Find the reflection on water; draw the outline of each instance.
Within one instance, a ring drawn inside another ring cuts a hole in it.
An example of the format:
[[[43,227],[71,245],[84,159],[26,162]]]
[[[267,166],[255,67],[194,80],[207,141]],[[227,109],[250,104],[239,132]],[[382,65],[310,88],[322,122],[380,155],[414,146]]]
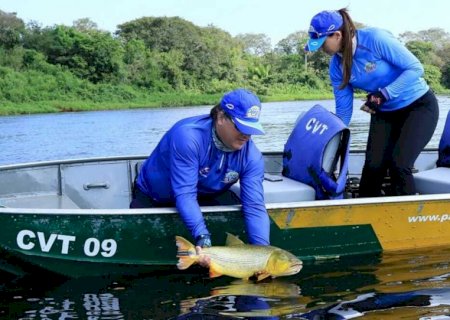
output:
[[[51,297],[41,298],[30,298],[26,301],[29,305],[29,309],[23,312],[21,315],[17,314],[17,319],[23,320],[34,319],[88,319],[92,320],[97,319],[125,319],[120,310],[118,298],[114,297],[111,293],[104,293],[98,294],[86,293],[82,295],[81,300],[82,304],[78,307],[76,301],[69,298],[58,301]],[[8,317],[10,317],[14,314],[9,314]],[[19,300],[20,296],[15,298]],[[10,308],[14,308],[13,304]]]
[[[147,155],[155,146],[165,132],[178,120],[185,117],[208,113],[212,106],[194,106],[194,107],[105,111],[32,115],[0,117],[0,145],[2,149],[0,156],[0,164],[9,164],[47,160],[53,160],[107,156],[136,155]],[[301,101],[264,103],[261,118],[262,123],[266,131],[266,135],[252,137],[262,151],[282,151],[288,137],[298,116],[317,103],[334,112],[334,100],[321,100],[319,101]],[[365,149],[369,119],[369,115],[359,110],[362,101],[355,101],[355,108],[351,124],[350,123],[352,149]],[[439,96],[440,118],[435,134],[427,147],[437,148],[447,113],[450,109],[450,97]]]
[[[413,314],[417,317],[421,313],[427,314],[430,311],[420,310],[414,310],[414,312],[410,312],[411,307],[423,307],[432,308],[444,306],[445,307],[450,306],[450,288],[432,288],[434,289],[412,291],[408,292],[382,294],[378,294],[374,292],[360,295],[355,299],[338,303],[324,308],[319,308],[305,313],[293,315],[295,317],[299,316],[302,319],[324,319],[328,318],[339,319],[350,319],[362,316],[369,312],[373,313],[376,311],[388,312],[387,314],[393,319],[397,319],[400,317],[405,318],[405,313],[393,315],[396,308],[405,308],[407,313]],[[448,313],[449,317],[445,314],[438,315],[439,319],[450,318],[450,312],[447,308],[443,313]],[[377,312],[377,317],[387,318],[381,312]],[[431,317],[426,317],[426,319],[431,319]]]
[[[222,316],[247,317],[249,319],[263,316],[269,319],[274,316],[288,315],[294,313],[298,310],[304,310],[307,302],[307,298],[302,297],[300,287],[296,284],[285,282],[280,282],[275,279],[269,282],[263,283],[256,283],[244,281],[236,281],[231,283],[227,286],[213,288],[209,297],[183,300],[180,304],[180,315],[175,319],[190,319],[193,315],[204,314]]]
[[[12,278],[0,285],[0,319],[191,319],[349,319],[353,318],[376,319],[447,319],[450,315],[450,248],[439,248],[432,250],[413,251],[379,256],[362,256],[306,264],[301,272],[294,276],[257,282],[237,280],[227,277],[209,279],[205,268],[193,268],[192,272],[180,271],[157,273],[131,277],[64,279],[47,275]]]

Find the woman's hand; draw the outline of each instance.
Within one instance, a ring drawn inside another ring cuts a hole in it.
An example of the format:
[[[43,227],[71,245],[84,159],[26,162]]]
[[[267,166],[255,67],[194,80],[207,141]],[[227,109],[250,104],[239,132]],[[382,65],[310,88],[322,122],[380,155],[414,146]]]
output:
[[[203,254],[202,253],[202,247],[198,246],[195,247],[196,251],[196,252],[199,257],[197,263],[203,267],[208,268],[210,267],[210,257]]]
[[[365,104],[361,106],[360,109],[361,110],[371,114],[375,114],[377,112],[373,109],[372,109],[366,105]]]
[[[382,92],[379,91],[374,93],[369,93],[366,98],[366,100],[363,106],[361,106],[360,110],[367,112],[371,114],[375,114],[377,109],[378,109],[386,102],[386,98],[384,96]]]

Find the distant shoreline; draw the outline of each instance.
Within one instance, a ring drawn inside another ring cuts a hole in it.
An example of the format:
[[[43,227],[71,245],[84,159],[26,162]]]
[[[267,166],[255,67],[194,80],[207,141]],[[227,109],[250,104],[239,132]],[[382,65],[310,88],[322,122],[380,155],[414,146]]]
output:
[[[217,104],[220,100],[222,94],[198,94],[173,93],[169,94],[159,94],[148,99],[136,101],[124,101],[96,102],[83,100],[77,101],[60,101],[56,100],[48,101],[38,101],[34,103],[3,103],[0,107],[0,116],[24,115],[49,113],[70,112],[96,111],[107,110],[117,110],[147,108],[182,107],[186,106],[211,105]],[[295,94],[276,94],[268,96],[259,95],[262,102],[296,101],[299,100],[319,100],[332,99],[333,95],[321,92],[308,94],[303,93]]]
[[[169,93],[171,94],[159,94],[143,100],[99,102],[82,100],[78,101],[60,101],[56,100],[48,101],[40,101],[33,103],[12,103],[8,102],[0,104],[0,116],[24,115],[67,112],[103,111],[106,110],[124,110],[129,109],[177,107],[214,105],[218,103],[222,95],[218,94]],[[299,92],[298,94],[285,94],[259,95],[262,102],[303,101],[301,100],[328,100],[334,98],[333,94],[324,92],[310,93]],[[355,94],[355,98],[363,100],[366,94]],[[436,93],[437,95],[446,96],[450,95],[447,91],[440,93]]]

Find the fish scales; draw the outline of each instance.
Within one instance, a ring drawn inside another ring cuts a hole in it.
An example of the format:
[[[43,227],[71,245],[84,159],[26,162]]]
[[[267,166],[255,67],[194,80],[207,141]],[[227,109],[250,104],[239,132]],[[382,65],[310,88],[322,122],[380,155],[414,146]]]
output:
[[[176,242],[178,249],[177,254],[178,260],[177,267],[182,270],[186,269],[194,263],[200,263],[204,266],[208,265],[209,269],[210,277],[215,277],[223,275],[244,279],[248,279],[255,275],[258,281],[268,277],[275,277],[291,275],[298,273],[302,268],[302,261],[289,252],[277,247],[269,246],[260,246],[245,244],[238,238],[228,233],[227,242],[227,246],[215,246],[203,248],[200,252],[197,252],[193,244],[181,237],[176,236]]]
[[[250,248],[228,247],[219,247],[207,248],[203,250],[205,255],[209,256],[211,260],[219,264],[238,264],[242,266],[246,266],[251,267],[255,266],[264,267],[266,264],[269,257],[272,252],[265,250],[257,250],[261,248],[254,246]]]

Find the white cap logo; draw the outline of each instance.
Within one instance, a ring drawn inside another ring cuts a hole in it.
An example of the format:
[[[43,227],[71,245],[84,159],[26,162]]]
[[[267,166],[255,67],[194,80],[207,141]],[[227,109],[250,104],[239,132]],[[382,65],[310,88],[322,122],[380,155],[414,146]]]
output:
[[[247,110],[246,117],[247,118],[258,119],[260,114],[260,110],[259,106],[255,105],[253,106]]]

